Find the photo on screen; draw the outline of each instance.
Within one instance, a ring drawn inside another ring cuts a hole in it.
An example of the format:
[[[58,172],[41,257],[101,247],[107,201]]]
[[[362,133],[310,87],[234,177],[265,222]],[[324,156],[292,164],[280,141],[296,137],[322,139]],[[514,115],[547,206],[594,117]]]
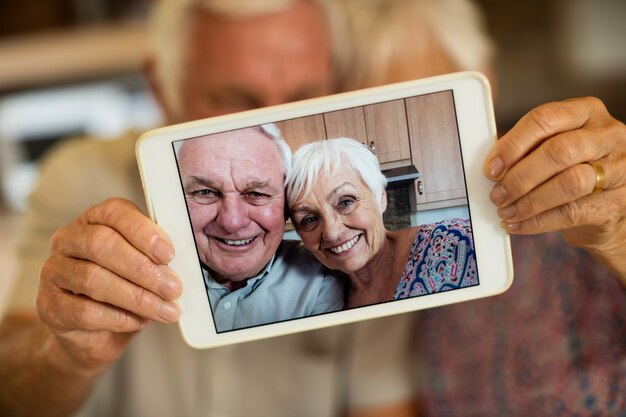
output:
[[[173,145],[202,274],[217,333],[318,315],[475,286],[479,283],[453,92],[449,90],[313,115],[177,141]],[[277,137],[282,137],[294,155],[292,170],[289,157]]]

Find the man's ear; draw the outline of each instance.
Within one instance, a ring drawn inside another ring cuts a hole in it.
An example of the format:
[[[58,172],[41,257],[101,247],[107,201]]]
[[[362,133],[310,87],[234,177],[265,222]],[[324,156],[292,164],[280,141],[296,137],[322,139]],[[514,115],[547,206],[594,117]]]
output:
[[[144,59],[142,69],[151,91],[156,101],[163,112],[167,120],[172,120],[172,116],[171,109],[168,108],[164,95],[162,87],[159,81],[159,77],[157,75],[157,63],[155,55],[150,55]]]
[[[384,213],[387,207],[387,195],[385,190],[384,189],[381,196],[381,200],[380,204],[381,208],[381,213]]]

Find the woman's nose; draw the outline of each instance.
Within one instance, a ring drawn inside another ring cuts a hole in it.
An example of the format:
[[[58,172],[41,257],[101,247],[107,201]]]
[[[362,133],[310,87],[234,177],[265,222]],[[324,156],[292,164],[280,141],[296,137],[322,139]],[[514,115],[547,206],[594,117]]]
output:
[[[344,226],[341,217],[342,216],[332,215],[330,216],[326,216],[323,221],[323,228],[322,237],[324,241],[333,242],[341,235]]]
[[[225,231],[228,233],[235,233],[245,228],[250,222],[248,207],[247,203],[237,196],[226,196],[220,205],[216,219],[216,223]]]

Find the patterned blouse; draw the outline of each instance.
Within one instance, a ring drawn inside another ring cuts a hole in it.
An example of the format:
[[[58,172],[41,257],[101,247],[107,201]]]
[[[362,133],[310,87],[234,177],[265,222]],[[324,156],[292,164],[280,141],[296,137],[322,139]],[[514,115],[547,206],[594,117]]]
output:
[[[420,311],[414,324],[415,344],[411,351],[419,363],[417,371],[421,381],[419,395],[423,416],[474,417],[531,416],[567,417],[626,416],[626,290],[604,266],[583,250],[569,247],[557,233],[538,236],[511,236],[515,277],[512,287],[503,295]]]
[[[466,219],[449,219],[436,223],[423,225],[418,228],[403,275],[397,287],[394,299],[401,299],[471,286],[478,284],[474,246],[470,222]]]

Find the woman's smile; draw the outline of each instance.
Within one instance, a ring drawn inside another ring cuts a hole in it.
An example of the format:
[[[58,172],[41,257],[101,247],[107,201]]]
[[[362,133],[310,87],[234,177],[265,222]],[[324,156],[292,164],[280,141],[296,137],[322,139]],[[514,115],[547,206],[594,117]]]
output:
[[[362,235],[362,233],[353,237],[353,238],[346,242],[342,244],[332,247],[326,249],[326,250],[331,252],[334,254],[341,254],[349,250],[355,245]]]

